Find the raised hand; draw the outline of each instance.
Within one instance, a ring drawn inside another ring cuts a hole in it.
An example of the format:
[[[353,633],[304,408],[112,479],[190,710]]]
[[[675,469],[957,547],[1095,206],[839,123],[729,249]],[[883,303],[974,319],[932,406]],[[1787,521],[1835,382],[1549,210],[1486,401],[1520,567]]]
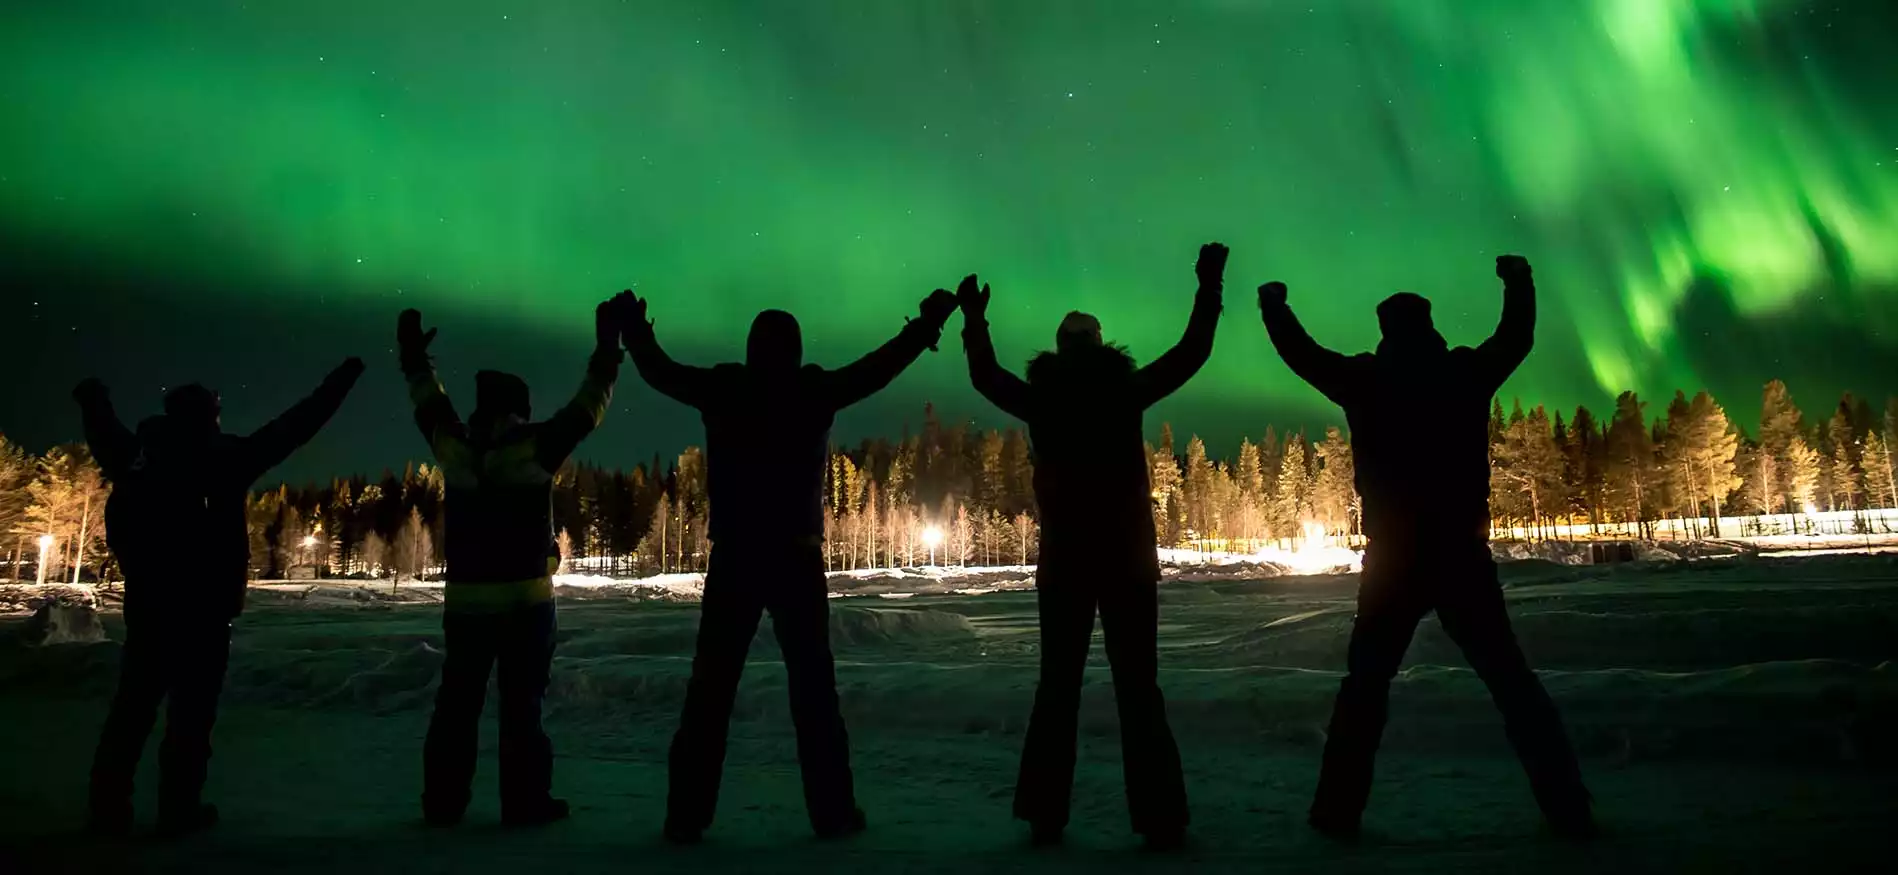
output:
[[[629,290],[621,293],[615,300],[625,299],[619,323],[621,341],[629,349],[633,348],[635,341],[652,337],[653,322],[648,316],[648,301]]]
[[[977,275],[971,274],[964,278],[959,285],[955,294],[957,305],[962,311],[966,319],[984,320],[990,297],[990,290],[987,284],[978,284]]]
[[[88,378],[78,383],[72,393],[72,397],[81,404],[87,404],[109,397],[109,391],[104,383],[97,378]]]
[[[1223,276],[1229,253],[1229,248],[1217,241],[1202,245],[1195,269],[1201,289],[1212,290],[1221,288],[1223,284]]]
[[[1527,259],[1519,255],[1508,254],[1496,257],[1496,275],[1507,284],[1514,284],[1532,279],[1532,270]]]
[[[1271,307],[1283,306],[1287,303],[1288,289],[1284,282],[1270,281],[1258,287],[1258,294],[1259,304],[1262,310]]]
[[[331,372],[326,378],[326,382],[339,385],[353,385],[365,370],[365,363],[361,358],[352,356],[346,359]]]
[[[958,296],[942,289],[936,289],[919,304],[920,315],[925,322],[937,326],[941,326],[956,309],[958,305]]]
[[[596,346],[602,349],[613,349],[617,347],[629,319],[635,297],[630,291],[624,291],[597,305],[595,314]]]
[[[399,346],[405,355],[417,355],[424,354],[436,335],[438,329],[422,330],[422,315],[418,309],[406,309],[400,315],[398,321],[397,338]]]

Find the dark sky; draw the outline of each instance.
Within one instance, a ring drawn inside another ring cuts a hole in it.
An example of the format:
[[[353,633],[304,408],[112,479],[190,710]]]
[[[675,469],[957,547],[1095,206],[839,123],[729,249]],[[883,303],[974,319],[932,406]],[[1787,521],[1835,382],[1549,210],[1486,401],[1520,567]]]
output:
[[[1492,256],[1516,250],[1534,261],[1544,304],[1536,352],[1504,391],[1529,403],[1605,408],[1613,392],[1710,388],[1745,422],[1766,379],[1784,377],[1810,412],[1823,413],[1843,389],[1879,398],[1898,390],[1898,60],[1888,48],[1898,15],[1885,0],[1327,0],[824,2],[202,2],[79,2],[0,11],[0,88],[8,109],[0,150],[0,263],[10,375],[0,401],[0,429],[36,450],[78,434],[68,388],[88,373],[110,382],[128,418],[155,411],[161,388],[199,379],[224,391],[228,427],[247,429],[303,394],[343,355],[363,355],[373,368],[328,432],[285,470],[291,478],[394,466],[419,455],[390,346],[396,311],[418,305],[441,330],[437,351],[451,390],[465,398],[480,366],[522,372],[547,414],[579,381],[593,302],[629,286],[650,297],[661,338],[682,360],[737,357],[752,313],[776,305],[800,314],[813,360],[838,365],[886,339],[926,292],[977,270],[996,287],[991,316],[1005,360],[1047,346],[1062,312],[1088,309],[1144,360],[1178,338],[1192,300],[1192,255],[1209,238],[1232,245],[1227,315],[1208,369],[1148,420],[1206,436],[1218,453],[1269,424],[1318,427],[1336,416],[1273,357],[1253,310],[1251,287],[1278,278],[1319,340],[1352,351],[1375,342],[1374,303],[1399,288],[1428,294],[1452,343],[1476,343],[1493,327],[1500,302]],[[941,350],[839,423],[839,440],[899,432],[932,399],[949,417],[1004,422],[968,390],[954,322]],[[643,387],[629,368],[610,419],[581,455],[613,464],[671,455],[701,434],[694,416]]]

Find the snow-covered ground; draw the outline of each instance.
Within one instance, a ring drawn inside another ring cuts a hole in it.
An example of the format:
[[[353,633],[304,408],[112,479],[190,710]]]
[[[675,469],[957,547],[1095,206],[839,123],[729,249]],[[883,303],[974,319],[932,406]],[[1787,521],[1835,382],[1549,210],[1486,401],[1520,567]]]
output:
[[[670,849],[656,840],[664,802],[664,750],[683,698],[697,616],[692,575],[636,582],[562,578],[561,637],[548,706],[560,790],[578,806],[574,820],[529,834],[495,828],[493,724],[486,726],[478,798],[468,826],[445,834],[416,827],[420,742],[440,662],[438,587],[261,585],[237,628],[210,791],[226,814],[217,832],[175,846],[77,841],[88,755],[115,676],[117,644],[0,650],[0,748],[13,752],[0,776],[0,871],[759,871],[1172,871],[1184,863],[1216,871],[1872,871],[1890,859],[1890,825],[1898,811],[1898,556],[1866,555],[1774,559],[1745,555],[1726,561],[1584,566],[1530,560],[1503,566],[1518,634],[1567,716],[1610,835],[1582,851],[1545,838],[1486,694],[1432,620],[1426,622],[1395,685],[1392,724],[1362,848],[1339,849],[1313,837],[1301,826],[1351,618],[1354,576],[1274,576],[1229,557],[1177,566],[1161,590],[1163,683],[1187,768],[1197,844],[1180,859],[1144,857],[1127,831],[1111,687],[1098,645],[1089,666],[1072,842],[1062,850],[1030,851],[1007,811],[1037,668],[1032,569],[862,571],[833,580],[832,631],[869,833],[845,844],[818,844],[806,837],[782,669],[766,622],[741,689],[719,820],[702,848]],[[140,781],[146,814],[154,780]]]

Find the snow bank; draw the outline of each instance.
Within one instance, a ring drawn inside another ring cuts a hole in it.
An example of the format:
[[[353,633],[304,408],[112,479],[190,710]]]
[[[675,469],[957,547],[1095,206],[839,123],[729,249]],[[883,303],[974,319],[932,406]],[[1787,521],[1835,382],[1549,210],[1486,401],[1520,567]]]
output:
[[[92,607],[103,607],[105,601],[95,587],[88,585],[75,586],[57,583],[42,585],[31,583],[0,584],[0,616],[22,616],[33,615],[45,604],[50,603],[58,605]]]

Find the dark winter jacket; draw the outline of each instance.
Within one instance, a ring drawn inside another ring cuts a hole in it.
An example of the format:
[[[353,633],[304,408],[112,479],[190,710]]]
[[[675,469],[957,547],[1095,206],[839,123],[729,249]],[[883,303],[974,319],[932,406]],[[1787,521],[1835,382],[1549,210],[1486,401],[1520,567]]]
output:
[[[659,392],[700,411],[706,430],[706,460],[710,508],[709,537],[716,543],[818,543],[823,535],[822,495],[834,414],[883,389],[939,339],[943,322],[919,317],[909,322],[892,340],[855,362],[833,371],[809,364],[775,377],[743,364],[729,363],[707,368],[678,364],[661,349],[648,324],[628,331],[631,356],[642,378]]]
[[[360,375],[359,367],[346,366],[330,373],[318,390],[249,436],[214,432],[205,439],[196,438],[166,416],[147,421],[136,436],[127,430],[103,395],[81,408],[88,444],[114,489],[105,511],[108,539],[127,576],[126,609],[165,613],[177,611],[230,619],[241,613],[249,574],[248,496],[256,481],[316,435],[338,409]]]
[[[1143,426],[1143,412],[1184,385],[1209,359],[1222,304],[1217,291],[1198,294],[1182,341],[1147,366],[1139,369],[1123,349],[1110,345],[1041,353],[1030,363],[1025,381],[998,364],[986,320],[965,317],[964,344],[973,386],[992,403],[1027,424],[1034,466],[1034,485],[1041,523],[1041,567],[1045,575],[1094,572],[1159,576],[1149,470]]]
[[[499,612],[547,601],[553,598],[552,575],[560,562],[550,505],[554,476],[583,439],[602,423],[617,379],[621,353],[617,348],[600,348],[592,356],[580,389],[571,401],[545,422],[529,423],[510,416],[476,428],[462,422],[426,357],[403,362],[417,421],[446,482],[443,509],[446,567],[445,609],[457,612]]]
[[[1286,305],[1267,306],[1262,315],[1272,343],[1292,370],[1345,411],[1352,444],[1356,487],[1363,500],[1364,531],[1373,545],[1402,549],[1427,546],[1449,537],[1486,539],[1489,523],[1489,469],[1487,425],[1492,398],[1532,348],[1536,312],[1534,283],[1525,281],[1506,287],[1502,316],[1496,332],[1477,348],[1449,348],[1432,329],[1428,337],[1406,343],[1385,339],[1376,352],[1346,356],[1316,344]]]

